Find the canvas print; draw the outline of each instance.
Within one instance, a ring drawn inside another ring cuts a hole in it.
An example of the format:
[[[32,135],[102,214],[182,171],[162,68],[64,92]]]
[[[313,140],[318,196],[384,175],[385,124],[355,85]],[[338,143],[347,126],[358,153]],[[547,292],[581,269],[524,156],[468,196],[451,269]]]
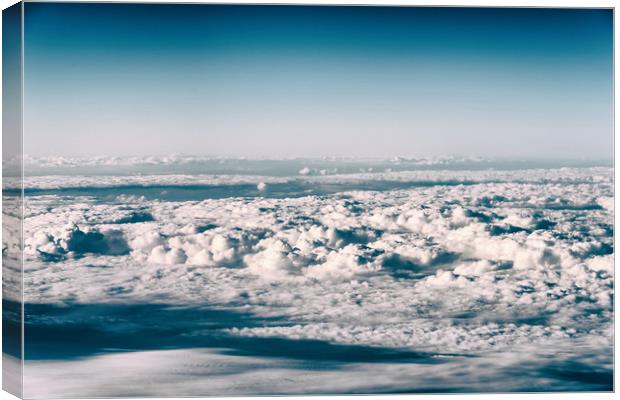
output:
[[[4,146],[3,163],[3,369],[5,389],[27,398],[521,392],[608,392],[613,390],[614,195],[613,164],[613,10],[600,8],[508,8],[24,2],[3,11]]]

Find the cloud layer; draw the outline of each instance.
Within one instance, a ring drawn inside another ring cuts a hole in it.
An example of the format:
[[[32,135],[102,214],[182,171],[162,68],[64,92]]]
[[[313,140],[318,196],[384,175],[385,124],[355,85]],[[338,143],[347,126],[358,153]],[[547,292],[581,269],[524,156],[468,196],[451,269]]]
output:
[[[69,197],[58,194],[27,197],[25,298],[32,303],[170,302],[180,304],[208,304],[247,310],[258,316],[284,318],[287,324],[228,329],[230,335],[316,339],[337,343],[376,345],[473,354],[492,352],[518,345],[540,345],[548,340],[602,340],[611,346],[613,279],[613,211],[611,170],[601,168],[489,172],[461,172],[451,175],[470,183],[458,185],[441,185],[449,174],[425,172],[425,178],[439,183],[405,190],[343,192],[339,194],[281,199],[262,197],[170,202],[123,196],[104,203],[91,196]],[[307,178],[319,183],[369,179],[413,179],[410,172]],[[118,184],[135,178],[115,177]]]

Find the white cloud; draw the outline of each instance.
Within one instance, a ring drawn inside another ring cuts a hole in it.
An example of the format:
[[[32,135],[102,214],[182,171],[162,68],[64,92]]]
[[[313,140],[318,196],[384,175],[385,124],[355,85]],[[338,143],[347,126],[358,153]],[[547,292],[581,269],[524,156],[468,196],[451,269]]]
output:
[[[161,299],[182,304],[197,302],[229,307],[244,303],[246,310],[257,315],[296,319],[300,326],[239,330],[236,334],[311,338],[357,344],[441,348],[467,352],[492,351],[497,345],[540,344],[551,337],[607,337],[613,314],[613,261],[612,214],[605,199],[614,198],[607,170],[564,170],[516,172],[504,171],[454,172],[458,179],[480,183],[457,185],[430,185],[395,191],[355,191],[333,195],[292,198],[235,198],[174,202],[151,201],[132,196],[131,201],[100,203],[90,197],[32,196],[27,199],[25,297],[30,302],[104,303],[117,300],[151,302]],[[384,174],[378,172],[370,174],[307,176],[308,182],[350,182]],[[448,179],[449,173],[424,171],[417,174],[390,173],[390,179],[419,179],[426,174],[437,181]],[[109,177],[107,183],[156,182],[154,177]],[[150,213],[152,220],[118,224],[137,212]],[[187,178],[165,177],[172,182],[191,182]],[[238,181],[257,182],[257,177],[241,177]],[[62,181],[58,176],[48,178],[54,185]],[[112,294],[111,288],[124,288],[119,294]],[[540,324],[519,322],[527,318]],[[44,187],[46,178],[37,178]]]

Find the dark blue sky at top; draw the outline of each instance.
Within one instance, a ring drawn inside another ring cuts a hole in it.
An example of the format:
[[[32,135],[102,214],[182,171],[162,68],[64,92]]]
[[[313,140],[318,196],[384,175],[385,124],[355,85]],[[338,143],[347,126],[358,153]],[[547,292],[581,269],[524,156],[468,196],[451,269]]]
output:
[[[174,152],[239,155],[338,155],[385,156],[399,154],[471,153],[484,155],[606,157],[612,153],[612,10],[599,9],[364,7],[336,6],[236,6],[232,5],[27,3],[25,18],[25,129],[33,141],[26,143],[26,152],[72,154],[83,152],[86,143],[94,143],[92,153],[131,154]]]

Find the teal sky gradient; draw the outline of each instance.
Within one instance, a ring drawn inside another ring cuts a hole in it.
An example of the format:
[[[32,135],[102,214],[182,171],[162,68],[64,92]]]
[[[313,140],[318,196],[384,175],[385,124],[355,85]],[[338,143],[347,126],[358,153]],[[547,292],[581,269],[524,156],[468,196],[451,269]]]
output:
[[[25,14],[25,153],[32,155],[137,155],[178,153],[241,156],[375,156],[452,154],[508,157],[611,158],[613,154],[613,16],[611,10],[358,7],[339,7],[26,3]]]

